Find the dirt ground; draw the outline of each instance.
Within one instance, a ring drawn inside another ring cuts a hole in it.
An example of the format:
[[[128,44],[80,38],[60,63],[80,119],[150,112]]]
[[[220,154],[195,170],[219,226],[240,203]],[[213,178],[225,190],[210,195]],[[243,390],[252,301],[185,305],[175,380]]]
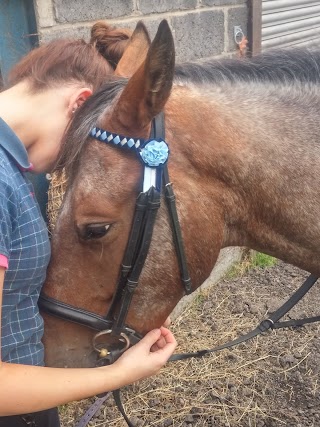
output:
[[[232,350],[227,350],[199,359],[168,363],[158,376],[125,388],[122,393],[125,408],[135,426],[176,427],[196,427],[200,426],[217,427],[320,427],[320,389],[319,362],[320,350],[319,331],[320,323],[293,329],[272,331]],[[179,343],[178,352],[209,348],[238,336],[254,327],[271,312],[276,310],[294,291],[307,276],[305,272],[279,261],[274,267],[253,269],[240,277],[221,280],[211,291],[200,295],[171,326]],[[309,293],[290,313],[290,318],[318,315],[320,311],[320,282]],[[94,426],[122,427],[126,425],[110,397],[89,425]],[[62,427],[73,427],[94,399],[61,407]]]

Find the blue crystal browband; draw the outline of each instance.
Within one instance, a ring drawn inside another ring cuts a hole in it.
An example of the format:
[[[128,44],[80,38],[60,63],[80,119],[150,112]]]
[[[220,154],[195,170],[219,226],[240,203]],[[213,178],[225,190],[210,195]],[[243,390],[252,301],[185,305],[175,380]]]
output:
[[[148,140],[131,138],[112,133],[97,127],[95,127],[90,131],[89,135],[94,138],[102,142],[109,143],[121,147],[131,149],[137,152],[138,155],[144,163],[147,166],[152,168],[159,167],[165,164],[168,159],[169,153],[169,149],[167,144],[163,139],[158,140],[152,139]]]
[[[137,154],[139,158],[144,164],[143,192],[147,191],[152,186],[159,189],[161,185],[161,170],[163,165],[167,162],[169,155],[169,149],[167,143],[162,139],[152,139],[146,140],[142,139],[130,138],[109,132],[98,127],[94,127],[89,134],[92,137],[102,142],[112,144],[116,146],[134,150]]]

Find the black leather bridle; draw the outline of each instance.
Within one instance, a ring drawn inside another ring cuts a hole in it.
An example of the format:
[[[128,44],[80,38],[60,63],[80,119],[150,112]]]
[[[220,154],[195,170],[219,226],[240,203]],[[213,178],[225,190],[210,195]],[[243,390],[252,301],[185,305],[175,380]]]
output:
[[[169,214],[176,252],[179,265],[182,283],[187,295],[192,291],[191,279],[189,275],[173,189],[169,179],[167,159],[159,159],[163,162],[155,166],[144,163],[144,188],[137,197],[135,211],[130,234],[121,266],[120,275],[114,296],[106,316],[104,317],[59,301],[42,293],[39,302],[40,309],[45,312],[68,321],[71,321],[98,331],[93,340],[93,345],[105,363],[113,363],[129,346],[138,342],[141,338],[140,334],[126,325],[126,320],[134,292],[135,292],[150,246],[157,213],[160,206],[162,191],[165,198]],[[165,137],[164,114],[160,113],[152,122],[150,139],[146,140],[129,138],[114,134],[96,127],[90,132],[90,136],[100,141],[136,151],[139,157],[150,142],[157,144],[156,151],[159,147],[165,152],[167,145],[164,141]],[[98,342],[103,335],[109,335],[118,341],[117,345],[107,349]]]

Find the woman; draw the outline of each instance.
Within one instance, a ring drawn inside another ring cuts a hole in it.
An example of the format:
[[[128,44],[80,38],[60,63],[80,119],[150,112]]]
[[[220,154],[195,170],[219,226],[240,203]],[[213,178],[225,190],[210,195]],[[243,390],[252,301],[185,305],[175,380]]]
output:
[[[95,26],[90,44],[80,41],[57,40],[32,51],[13,69],[9,79],[9,88],[0,93],[0,288],[2,296],[1,306],[0,426],[13,427],[32,425],[39,427],[58,427],[59,423],[56,406],[105,392],[154,374],[161,368],[175,349],[176,343],[170,331],[163,327],[147,334],[141,342],[127,351],[111,366],[89,369],[63,369],[43,367],[43,347],[41,341],[43,330],[43,322],[38,311],[37,302],[50,254],[50,247],[46,227],[28,182],[25,177],[25,170],[40,173],[50,170],[56,159],[63,135],[76,109],[101,85],[112,68],[102,55],[108,58],[108,44],[111,39],[112,51],[117,53],[116,44],[128,39],[127,33],[115,39],[106,37],[112,30],[100,23]]]

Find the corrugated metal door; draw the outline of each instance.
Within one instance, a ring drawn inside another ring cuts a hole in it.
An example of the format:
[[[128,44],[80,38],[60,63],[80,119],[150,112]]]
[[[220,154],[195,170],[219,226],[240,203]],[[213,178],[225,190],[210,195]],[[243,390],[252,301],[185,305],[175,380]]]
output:
[[[262,38],[261,42],[262,50],[272,48],[287,47],[295,45],[299,46],[306,45],[320,44],[320,1],[304,0],[262,0]]]
[[[9,70],[14,64],[38,42],[38,37],[34,34],[37,32],[36,27],[34,8],[33,4],[33,0],[0,0],[0,74],[4,80],[5,80]]]

